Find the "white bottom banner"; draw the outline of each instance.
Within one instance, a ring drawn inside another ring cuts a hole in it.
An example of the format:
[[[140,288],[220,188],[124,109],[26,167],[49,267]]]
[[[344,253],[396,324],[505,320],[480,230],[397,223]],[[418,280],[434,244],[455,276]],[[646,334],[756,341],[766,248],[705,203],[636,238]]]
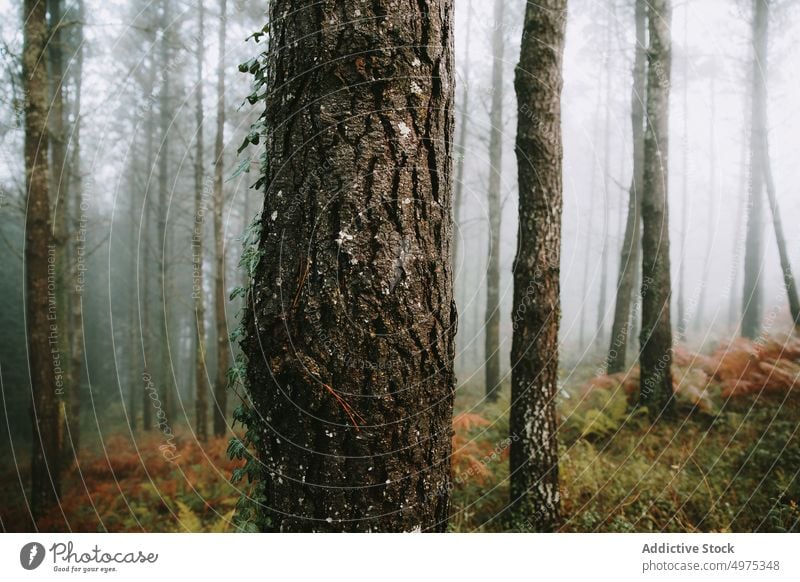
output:
[[[490,581],[513,576],[515,580],[540,580],[547,575],[566,582],[581,580],[775,580],[800,581],[800,536],[789,534],[362,534],[353,535],[291,534],[5,534],[0,537],[0,569],[3,581],[32,580],[172,580],[190,574],[199,574],[198,582],[234,579],[241,576],[261,580],[297,580],[301,582],[419,581],[433,580]]]

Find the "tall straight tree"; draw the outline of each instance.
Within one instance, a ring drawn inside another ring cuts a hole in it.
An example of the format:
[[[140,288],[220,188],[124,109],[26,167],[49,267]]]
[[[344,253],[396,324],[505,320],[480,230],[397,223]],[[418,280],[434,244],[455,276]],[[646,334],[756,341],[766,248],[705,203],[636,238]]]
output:
[[[32,478],[31,509],[35,520],[58,502],[60,494],[60,456],[58,391],[63,390],[57,383],[50,345],[50,323],[48,319],[49,283],[48,263],[54,244],[51,227],[50,213],[48,155],[48,81],[45,49],[48,39],[48,32],[45,3],[38,0],[24,0],[23,28],[24,42],[22,59],[25,96],[25,138],[24,153],[26,189],[25,258],[26,321],[28,358],[33,404],[32,415],[33,429],[31,474]]]
[[[152,421],[153,401],[150,397],[156,394],[151,392],[154,354],[152,336],[152,325],[153,321],[152,304],[160,305],[161,301],[153,301],[151,295],[152,279],[150,249],[155,246],[152,239],[153,207],[150,194],[150,180],[148,177],[141,195],[141,217],[139,223],[140,238],[137,248],[137,265],[141,265],[142,275],[142,287],[139,302],[139,311],[142,315],[142,324],[141,337],[143,373],[142,410],[142,427],[146,432],[154,428]],[[154,142],[155,124],[155,108],[152,97],[156,84],[156,62],[152,58],[149,63],[146,80],[145,95],[147,100],[145,129],[146,151],[146,172],[148,176],[154,174],[155,154]]]
[[[203,285],[204,249],[203,241],[205,232],[203,192],[204,188],[203,153],[204,149],[203,72],[205,30],[203,0],[198,0],[198,33],[196,45],[196,68],[197,76],[195,92],[196,123],[197,127],[194,167],[195,191],[195,216],[193,232],[194,271],[193,294],[195,313],[195,429],[198,440],[202,442],[207,441],[208,380],[205,353],[206,342],[205,321],[205,293]]]
[[[84,275],[79,259],[83,251],[80,246],[86,234],[77,229],[73,235],[70,251],[72,255],[71,265],[70,318],[70,365],[69,378],[70,382],[66,405],[67,415],[68,439],[73,456],[76,460],[80,447],[81,428],[80,423],[82,403],[81,394],[82,373],[84,361],[84,338],[83,297]],[[71,141],[70,182],[72,186],[74,209],[78,212],[83,212],[83,177],[81,165],[81,109],[84,51],[84,38],[83,25],[85,18],[84,0],[78,0],[75,10],[76,22],[74,26],[75,36],[73,83],[73,126],[71,132]]]
[[[244,352],[247,358],[247,386],[254,411],[249,416],[264,480],[263,527],[277,531],[444,531],[447,526],[450,472],[455,308],[452,298],[451,225],[453,106],[453,2],[445,0],[400,5],[393,1],[324,0],[299,6],[292,0],[270,1],[270,31],[266,104],[266,189],[257,262],[246,302]]]
[[[607,295],[610,247],[609,243],[610,233],[611,168],[611,148],[612,88],[612,67],[611,63],[612,35],[612,30],[616,22],[616,15],[608,11],[609,20],[606,25],[604,64],[604,73],[606,88],[605,102],[606,106],[604,125],[604,146],[603,159],[604,163],[603,174],[603,231],[602,254],[600,266],[600,281],[598,298],[597,328],[594,336],[600,340],[604,339],[607,305]]]
[[[640,334],[641,351],[640,360],[640,401],[654,418],[670,413],[674,403],[671,366],[672,362],[672,333],[670,313],[671,285],[670,270],[668,208],[668,151],[669,103],[671,64],[671,44],[670,31],[671,11],[670,0],[650,0],[648,17],[649,39],[647,84],[646,127],[644,146],[644,172],[642,206],[643,229],[642,234],[643,272],[642,285],[642,326]]]
[[[696,313],[694,315],[694,328],[696,332],[701,332],[705,319],[706,305],[712,264],[716,225],[717,168],[716,159],[716,86],[717,64],[713,58],[709,60],[710,71],[709,82],[710,106],[708,131],[709,129],[709,181],[708,185],[709,199],[708,218],[712,226],[707,229],[706,245],[699,296]]]
[[[519,186],[519,221],[517,251],[514,263],[512,374],[510,477],[512,522],[515,527],[550,532],[559,525],[559,496],[556,401],[558,386],[560,303],[560,263],[562,196],[562,155],[561,116],[562,65],[566,23],[567,0],[548,0],[528,4],[525,15],[519,64],[516,69],[515,84],[519,110],[516,146]]]
[[[763,67],[767,64],[769,0],[753,0],[752,38],[753,48],[751,75],[751,115],[750,174],[745,251],[741,333],[744,337],[755,339],[761,333],[763,293],[761,272],[764,256],[763,223],[764,218],[763,187],[763,172],[764,155],[762,149],[766,143],[766,86]]]
[[[580,314],[579,344],[582,348],[587,345],[586,338],[590,289],[590,268],[592,264],[591,257],[595,235],[594,230],[594,221],[596,202],[595,190],[596,186],[595,153],[593,152],[591,165],[589,171],[589,194],[590,198],[585,240],[584,264],[582,282],[583,293]],[[591,137],[592,141],[597,137],[600,125],[603,96],[601,88],[602,83],[598,82],[597,96]]]
[[[683,25],[684,54],[681,59],[682,69],[682,137],[683,141],[681,145],[682,159],[681,167],[682,171],[681,202],[682,213],[681,218],[680,259],[678,267],[677,294],[677,337],[682,341],[686,339],[687,314],[686,309],[686,282],[687,238],[690,220],[689,207],[689,176],[690,172],[689,157],[689,109],[688,105],[689,67],[688,15],[689,7],[688,1],[683,7],[684,14]]]
[[[620,260],[620,267],[617,283],[617,292],[609,353],[607,361],[608,372],[612,374],[624,371],[626,366],[626,357],[630,335],[632,298],[636,273],[640,266],[641,223],[640,202],[643,177],[644,145],[644,105],[646,86],[647,0],[636,0],[634,9],[635,31],[635,52],[633,70],[633,81],[631,95],[631,112],[633,155],[633,169],[628,204],[628,213]]]
[[[744,111],[742,117],[745,121],[742,126],[742,136],[739,148],[740,155],[738,181],[739,185],[737,200],[737,207],[732,244],[732,254],[733,258],[730,275],[730,294],[728,304],[728,322],[731,328],[738,329],[741,321],[740,317],[741,301],[739,296],[742,259],[741,254],[744,229],[743,228],[747,195],[748,191],[747,166],[750,130],[750,121],[748,113],[750,109],[750,92],[745,92],[743,103]]]
[[[215,277],[214,284],[214,308],[217,360],[216,376],[214,389],[215,403],[213,410],[213,431],[215,436],[223,436],[227,429],[227,406],[228,370],[230,363],[230,356],[225,307],[227,300],[225,281],[225,251],[223,225],[224,205],[223,175],[224,167],[225,84],[225,51],[227,16],[227,0],[220,0],[220,19],[218,33],[219,51],[217,65],[217,109],[216,132],[214,148],[214,175],[213,182],[214,216],[213,220]]]
[[[129,328],[128,351],[130,367],[128,378],[128,400],[126,414],[128,425],[131,431],[136,430],[138,425],[137,416],[137,400],[141,397],[142,377],[141,371],[142,353],[142,347],[138,307],[140,288],[139,277],[138,233],[136,216],[141,202],[136,185],[136,173],[134,167],[134,161],[136,152],[134,143],[131,149],[133,154],[130,159],[127,170],[128,174],[129,208],[129,249],[130,253],[129,272],[130,281],[134,282],[135,288],[130,292],[129,303],[128,322]]]
[[[67,80],[64,62],[65,36],[65,18],[63,0],[47,0],[50,36],[47,45],[47,50],[50,91],[50,99],[48,115],[50,138],[50,182],[49,189],[53,214],[55,253],[55,301],[57,333],[57,348],[67,361],[70,344],[71,303],[69,290],[70,286],[70,199],[67,157],[67,135],[65,85]],[[73,390],[70,366],[65,364],[63,377],[65,386],[65,399]],[[69,447],[68,438],[62,438],[62,446]],[[64,416],[64,411],[60,407],[60,415]]]
[[[168,310],[170,295],[168,288],[168,263],[170,256],[169,233],[167,227],[168,208],[169,202],[168,181],[170,169],[169,164],[169,136],[171,115],[170,76],[169,72],[171,55],[170,39],[171,13],[171,0],[162,0],[162,12],[159,45],[160,68],[163,71],[159,96],[159,121],[160,143],[158,155],[158,164],[157,253],[158,279],[159,371],[160,393],[163,400],[163,409],[157,412],[164,415],[158,421],[171,418],[174,389],[170,367],[168,343],[169,339],[168,329],[169,325]]]
[[[505,0],[495,0],[494,9],[494,23],[492,43],[492,93],[490,117],[488,206],[489,218],[489,242],[486,280],[485,349],[485,377],[487,400],[497,400],[500,381],[500,237],[502,208],[501,199],[503,116],[503,79],[505,42],[504,13]]]

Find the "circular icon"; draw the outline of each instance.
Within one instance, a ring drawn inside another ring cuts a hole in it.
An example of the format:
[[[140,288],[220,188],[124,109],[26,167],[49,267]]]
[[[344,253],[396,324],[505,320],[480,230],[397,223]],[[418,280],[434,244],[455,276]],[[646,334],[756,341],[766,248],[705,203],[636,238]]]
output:
[[[40,566],[45,557],[45,549],[42,544],[35,542],[30,542],[23,546],[20,552],[20,562],[23,568],[27,570],[33,570]]]

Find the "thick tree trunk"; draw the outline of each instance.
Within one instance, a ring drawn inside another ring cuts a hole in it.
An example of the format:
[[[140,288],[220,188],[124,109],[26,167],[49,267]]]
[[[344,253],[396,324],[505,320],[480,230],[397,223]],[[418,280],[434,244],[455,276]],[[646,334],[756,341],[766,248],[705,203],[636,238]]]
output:
[[[751,125],[750,180],[748,202],[748,212],[744,272],[744,281],[742,303],[742,325],[741,332],[744,337],[754,339],[758,337],[761,331],[762,318],[763,286],[761,274],[763,266],[764,252],[763,227],[764,214],[763,203],[764,172],[763,168],[764,154],[763,149],[766,142],[766,86],[765,69],[767,61],[769,5],[767,0],[754,0],[753,25],[753,56],[751,86]]]
[[[203,152],[204,148],[203,129],[204,120],[203,105],[203,69],[205,33],[203,0],[198,0],[198,33],[196,50],[197,85],[195,89],[196,107],[196,122],[197,126],[194,175],[195,181],[195,215],[193,233],[193,296],[195,308],[195,428],[197,439],[201,442],[206,442],[208,435],[208,374],[206,366],[205,298],[203,283],[205,216],[205,210],[203,198],[204,189]]]
[[[560,300],[560,256],[562,200],[562,159],[561,110],[562,68],[567,0],[549,0],[528,4],[525,16],[519,65],[516,70],[515,84],[519,109],[516,147],[519,183],[519,223],[517,253],[514,264],[514,293],[512,359],[512,394],[510,418],[510,482],[512,527],[526,530],[552,531],[559,525],[559,497],[556,398],[558,387]]]
[[[670,270],[668,208],[669,95],[671,66],[671,48],[670,29],[671,13],[670,0],[651,0],[649,6],[649,32],[647,110],[642,208],[643,229],[642,234],[643,268],[642,291],[642,327],[640,335],[641,350],[640,365],[640,401],[654,418],[670,413],[674,403],[671,371],[672,355],[672,334],[670,312],[671,287]]]
[[[57,328],[54,335],[55,296],[50,289],[54,282],[55,258],[50,216],[48,156],[48,80],[44,52],[48,37],[45,3],[37,0],[24,0],[24,19],[23,78],[26,98],[25,107],[25,156],[26,188],[25,263],[27,350],[33,397],[32,422],[33,422],[31,511],[36,520],[57,503],[60,495],[59,395],[63,392],[63,379],[57,378],[51,352],[54,344],[49,343],[58,341]]]
[[[226,0],[220,0],[219,54],[217,72],[217,122],[214,153],[215,162],[213,187],[214,197],[214,233],[215,285],[214,304],[217,359],[216,379],[214,388],[215,404],[213,411],[213,429],[215,437],[224,435],[227,429],[227,405],[228,371],[230,364],[230,351],[225,308],[227,297],[225,282],[225,251],[223,225],[224,205],[223,179],[224,161],[224,134],[225,114],[224,77],[225,69],[224,65],[227,13]]]
[[[488,192],[489,238],[486,282],[487,288],[485,322],[485,385],[487,400],[497,400],[501,380],[500,344],[500,235],[502,212],[501,198],[503,138],[503,103],[504,35],[504,0],[495,0],[494,11],[494,25],[492,47],[492,95],[490,119],[489,159],[490,163]]]
[[[641,224],[640,201],[642,193],[644,150],[644,107],[646,87],[646,49],[647,7],[646,0],[636,0],[635,7],[635,52],[631,98],[631,111],[633,154],[633,166],[626,224],[620,261],[620,268],[617,283],[617,293],[608,360],[608,373],[612,374],[624,371],[626,367],[626,359],[631,322],[632,298],[636,274],[640,266]]]
[[[449,499],[455,317],[450,257],[453,106],[452,1],[442,0],[400,6],[392,1],[325,0],[300,6],[289,0],[270,2],[269,92],[266,102],[267,142],[267,188],[261,220],[260,256],[245,310],[247,384],[255,412],[258,455],[262,463],[269,528],[276,531],[445,531]]]

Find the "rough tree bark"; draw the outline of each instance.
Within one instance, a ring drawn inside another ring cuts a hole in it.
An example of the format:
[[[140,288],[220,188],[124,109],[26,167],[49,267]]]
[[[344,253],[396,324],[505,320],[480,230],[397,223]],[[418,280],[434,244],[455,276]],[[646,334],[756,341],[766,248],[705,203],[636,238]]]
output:
[[[494,9],[494,25],[492,45],[492,95],[490,117],[488,206],[489,222],[489,237],[486,282],[486,307],[484,332],[485,336],[485,388],[488,401],[497,400],[501,380],[500,349],[500,234],[502,213],[501,194],[503,135],[503,101],[504,39],[504,0],[495,0]]]
[[[513,333],[512,350],[512,394],[510,418],[510,505],[513,527],[526,530],[551,531],[559,525],[559,498],[556,399],[558,387],[558,335],[560,319],[560,256],[562,200],[562,159],[561,114],[562,67],[567,5],[566,0],[549,0],[527,4],[519,64],[516,69],[515,85],[518,101],[518,123],[516,147],[520,196],[517,253],[514,263]]]
[[[50,217],[47,116],[48,112],[48,80],[44,55],[48,34],[45,3],[37,0],[24,0],[24,15],[23,80],[25,91],[25,142],[24,151],[26,179],[25,270],[27,348],[33,400],[32,415],[33,426],[31,510],[36,520],[59,501],[60,489],[59,395],[63,390],[63,384],[57,380],[51,352],[51,340],[57,342],[59,337],[52,335],[54,323],[49,317],[55,297],[47,290],[54,275],[55,259]]]
[[[671,42],[670,33],[671,11],[670,0],[650,0],[648,17],[649,31],[647,103],[647,117],[644,147],[644,175],[642,205],[643,228],[642,233],[643,276],[642,281],[642,328],[640,334],[641,351],[640,362],[640,403],[646,406],[653,419],[671,413],[674,403],[671,368],[672,358],[672,334],[670,314],[671,292],[668,215],[668,157],[669,99],[671,64]]]
[[[261,219],[260,256],[245,310],[247,385],[258,421],[256,447],[263,466],[270,529],[278,531],[445,531],[448,513],[453,392],[453,350],[456,321],[450,258],[453,109],[452,1],[440,0],[400,6],[392,1],[323,0],[314,3],[274,0],[270,3],[269,92],[266,102],[267,191]]]
[[[766,142],[766,88],[764,68],[767,62],[769,5],[767,0],[754,0],[752,29],[753,39],[753,57],[751,77],[751,131],[750,176],[748,199],[748,213],[745,251],[741,333],[745,338],[756,339],[761,331],[763,294],[761,277],[764,255],[763,224],[763,188],[764,184],[763,167],[764,156],[763,147]]]
[[[640,202],[642,190],[644,151],[644,109],[646,86],[646,49],[647,7],[646,0],[635,0],[635,53],[633,71],[633,82],[631,96],[631,111],[633,154],[633,169],[629,197],[628,210],[620,262],[620,267],[617,284],[617,293],[607,365],[609,374],[625,371],[628,342],[630,335],[632,298],[636,273],[640,266],[641,224]]]
[[[205,328],[205,294],[203,284],[204,247],[203,242],[205,230],[205,211],[203,197],[204,189],[203,152],[204,148],[203,77],[204,45],[205,33],[203,0],[198,0],[198,33],[196,45],[196,59],[197,85],[195,89],[196,109],[196,123],[197,127],[194,171],[195,187],[195,216],[193,234],[193,296],[195,308],[195,431],[199,442],[206,442],[208,435],[208,421],[207,416],[209,388],[205,354],[206,333]]]
[[[225,71],[225,51],[227,12],[227,0],[220,0],[220,22],[218,35],[219,49],[217,72],[217,115],[214,154],[214,177],[213,182],[214,216],[213,220],[215,276],[214,285],[214,304],[217,362],[216,376],[214,389],[215,403],[213,410],[213,431],[215,436],[225,435],[227,428],[227,407],[228,369],[230,365],[230,351],[225,308],[227,297],[225,282],[225,251],[223,225],[224,203],[223,178],[224,163],[225,85],[224,77]]]

